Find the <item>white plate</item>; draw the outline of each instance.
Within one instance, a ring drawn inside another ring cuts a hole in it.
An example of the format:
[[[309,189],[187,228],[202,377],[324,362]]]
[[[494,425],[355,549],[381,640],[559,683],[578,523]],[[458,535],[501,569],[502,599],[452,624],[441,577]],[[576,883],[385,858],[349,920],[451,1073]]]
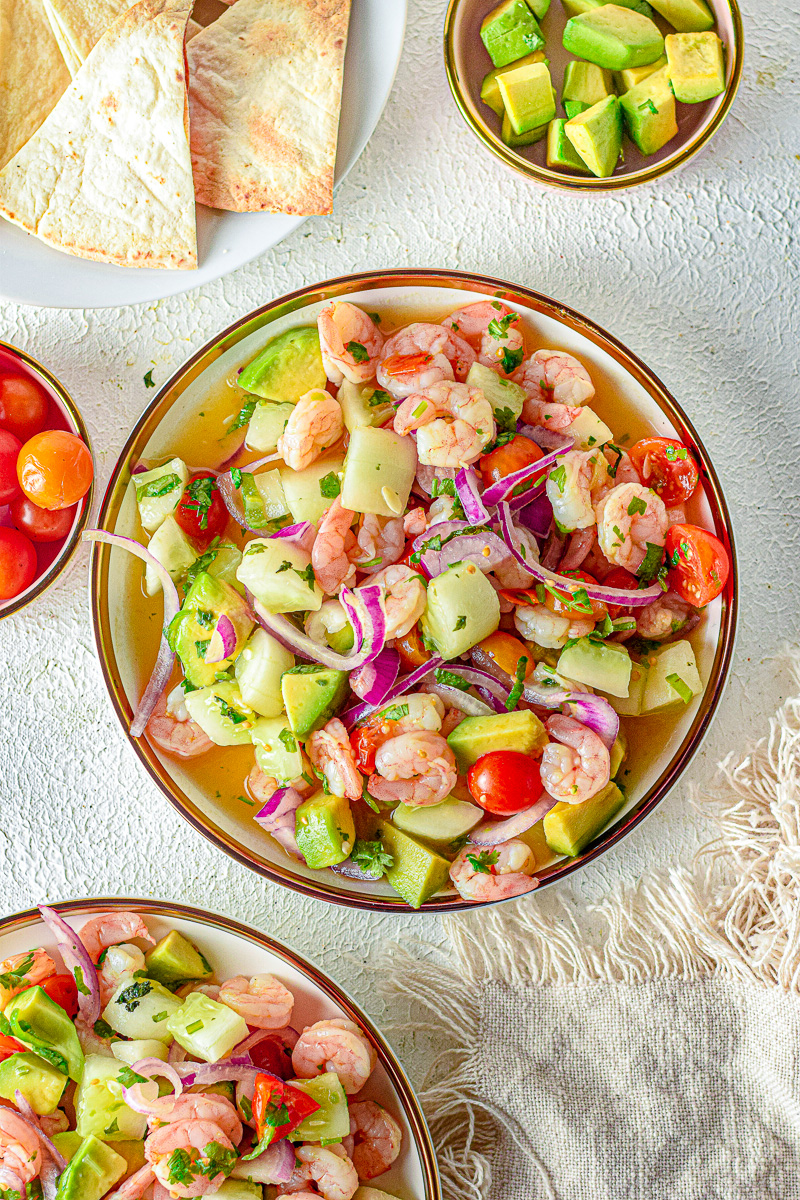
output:
[[[403,1200],[442,1200],[431,1141],[415,1095],[391,1048],[355,1003],[313,965],[265,935],[221,916],[182,906],[132,899],[103,899],[54,906],[73,928],[79,931],[90,915],[123,908],[143,913],[150,931],[158,940],[175,928],[196,944],[211,964],[219,981],[240,974],[273,973],[294,993],[295,1005],[292,1022],[298,1029],[328,1017],[345,1017],[361,1025],[378,1053],[378,1064],[359,1098],[372,1099],[386,1107],[399,1120],[404,1136],[400,1155],[391,1169],[373,1183]],[[36,913],[23,913],[0,920],[0,961],[38,945],[55,952],[55,938]]]
[[[262,213],[229,213],[197,206],[199,268],[194,271],[132,269],[81,259],[56,251],[10,223],[0,218],[0,298],[40,307],[73,308],[104,308],[147,302],[187,291],[229,273],[274,246],[308,218]],[[359,157],[378,122],[390,93],[402,49],[408,0],[353,0],[345,65],[343,95],[336,169],[336,184],[341,182]]]

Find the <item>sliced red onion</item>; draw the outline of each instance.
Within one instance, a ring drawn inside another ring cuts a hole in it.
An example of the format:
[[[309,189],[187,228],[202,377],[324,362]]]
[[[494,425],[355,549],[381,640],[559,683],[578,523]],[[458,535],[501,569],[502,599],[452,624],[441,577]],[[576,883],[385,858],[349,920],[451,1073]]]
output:
[[[574,447],[574,439],[556,431],[546,428],[524,424],[519,426],[518,431],[521,435],[533,441],[542,448],[550,451],[558,449],[570,449]]]
[[[294,1147],[285,1138],[272,1144],[258,1157],[246,1161],[240,1159],[232,1170],[230,1178],[248,1179],[260,1184],[283,1184],[290,1180],[296,1164]]]
[[[468,716],[479,716],[492,715],[495,709],[482,700],[454,686],[425,681],[422,688],[425,692],[439,696],[448,708],[456,708]]]
[[[44,1158],[42,1164],[39,1176],[39,1180],[42,1190],[42,1200],[56,1200],[58,1179],[64,1168],[61,1168],[49,1158]]]
[[[305,521],[284,527],[269,536],[273,538],[293,541],[298,544],[302,543],[312,529],[316,532],[315,526],[311,522]]]
[[[168,1062],[172,1065],[184,1062],[187,1057],[187,1051],[174,1040],[168,1051]]]
[[[560,456],[573,446],[570,441],[569,445],[555,449],[551,453],[511,474],[506,476],[486,489],[482,497],[483,504],[488,508],[492,508],[502,501],[507,499],[516,488],[541,475],[540,483],[543,487],[548,472]]]
[[[595,538],[595,527],[587,529],[577,530],[571,534],[567,550],[559,564],[559,569],[561,573],[578,570],[591,549]]]
[[[15,1092],[14,1101],[19,1111],[19,1115],[30,1127],[36,1135],[45,1153],[49,1155],[59,1172],[64,1170],[67,1165],[67,1161],[47,1135],[43,1131],[35,1112],[25,1096],[17,1088]]]
[[[479,491],[477,475],[471,467],[459,469],[455,481],[456,490],[467,520],[471,524],[480,524],[490,521],[489,513],[484,504]]]
[[[154,1082],[155,1077],[163,1077],[172,1085],[175,1099],[183,1093],[183,1081],[175,1065],[154,1057],[147,1057],[134,1063],[131,1069],[136,1073],[145,1077],[147,1081]],[[138,1082],[129,1087],[123,1087],[123,1098],[128,1107],[141,1114],[150,1115],[153,1111],[153,1101],[159,1098],[157,1094],[153,1097],[148,1098],[143,1095],[141,1089],[143,1085]]]
[[[79,936],[54,909],[44,905],[38,905],[39,911],[43,920],[55,937],[65,966],[75,978],[78,994],[78,1004],[80,1013],[87,1025],[91,1028],[100,1016],[101,1008],[99,983],[96,968]]]
[[[304,857],[297,844],[295,834],[297,809],[303,801],[302,795],[293,788],[287,787],[278,789],[254,817],[255,821],[268,833],[289,853],[299,861],[304,862]]]
[[[620,723],[618,715],[606,699],[593,694],[573,692],[565,703],[577,720],[595,732],[610,751],[618,736]]]
[[[438,535],[443,540],[454,534],[460,533],[470,527],[470,523],[463,520],[449,520],[436,523],[414,539],[412,545],[414,552],[420,552],[425,548],[425,544]]]
[[[495,713],[503,713],[507,711],[505,704],[486,689],[478,686],[477,690],[486,703],[490,710]]]
[[[236,648],[237,640],[237,633],[234,625],[228,614],[222,613],[218,618],[204,657],[206,662],[213,664],[220,662],[232,656]]]
[[[387,646],[372,660],[352,673],[350,680],[351,689],[360,698],[372,704],[380,704],[393,686],[399,673],[400,661],[398,652],[392,647]]]
[[[353,627],[359,646],[358,655],[363,655],[360,663],[351,662],[350,670],[364,663],[368,663],[377,657],[385,646],[387,625],[384,604],[384,588],[378,584],[367,584],[355,589],[343,588],[339,598]]]
[[[446,670],[458,675],[471,685],[480,687],[503,703],[507,700],[514,682],[503,672],[505,680],[487,670],[461,663],[450,663]],[[510,681],[506,687],[505,679]]]
[[[383,872],[375,874],[368,872],[349,859],[347,859],[340,863],[332,865],[330,869],[336,874],[349,879],[357,880],[361,882],[376,882],[382,878]]]
[[[320,645],[294,626],[284,615],[271,613],[257,600],[252,600],[252,607],[258,621],[266,630],[290,649],[304,658],[328,667],[350,672],[376,656],[384,646],[385,618],[383,631],[372,628],[367,644],[363,644],[358,652],[345,656],[335,652],[328,647]],[[344,593],[341,598],[344,605]]]
[[[389,706],[407,692],[413,689],[428,675],[444,665],[444,661],[439,655],[434,655],[428,661],[417,668],[411,673],[400,678],[380,704],[374,705],[364,702],[345,711],[340,718],[348,729],[361,722],[374,713]]]
[[[132,553],[152,568],[161,582],[163,591],[163,621],[162,634],[155,666],[144,692],[134,713],[130,728],[131,737],[140,737],[160,697],[164,691],[171,675],[175,656],[167,642],[165,631],[180,608],[180,602],[177,589],[167,570],[147,549],[134,539],[95,529],[84,531],[83,538],[88,541],[112,545]]]
[[[552,525],[553,517],[552,505],[544,490],[536,498],[528,502],[516,512],[516,517],[518,522],[527,528],[540,540],[546,538]]]
[[[247,1055],[212,1064],[189,1062],[180,1065],[179,1069],[185,1086],[210,1085],[224,1081],[247,1081],[261,1074],[273,1079],[278,1078],[270,1072],[255,1066]]]
[[[5,1166],[0,1165],[0,1188],[15,1191],[21,1196],[25,1196],[26,1187],[25,1183],[20,1176]]]
[[[442,573],[455,563],[469,561],[485,574],[491,571],[508,558],[508,550],[499,536],[490,530],[484,533],[464,534],[454,536],[438,550],[430,549],[423,552],[419,563],[430,578],[434,578]]]
[[[535,804],[503,821],[481,822],[468,836],[468,843],[479,846],[489,846],[501,844],[519,836],[533,827],[553,808],[556,802],[551,796],[545,794]]]

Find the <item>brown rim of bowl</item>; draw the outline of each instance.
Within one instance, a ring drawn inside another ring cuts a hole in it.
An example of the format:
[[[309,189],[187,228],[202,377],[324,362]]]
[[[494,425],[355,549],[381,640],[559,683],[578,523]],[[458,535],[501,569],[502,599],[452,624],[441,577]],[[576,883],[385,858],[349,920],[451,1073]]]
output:
[[[11,599],[4,607],[0,607],[0,620],[24,609],[47,590],[62,573],[72,558],[81,540],[81,534],[87,523],[94,491],[94,476],[90,487],[81,501],[82,508],[76,524],[58,555],[43,574],[35,582],[31,590],[27,590],[19,596]],[[94,461],[91,442],[86,426],[80,413],[66,389],[43,365],[24,351],[0,339],[0,348],[7,351],[22,362],[36,375],[40,377],[48,389],[53,391],[75,427],[75,431],[86,444]]]
[[[120,897],[55,902],[51,905],[62,917],[105,912],[112,910],[136,911],[146,915],[170,918],[188,918],[246,939],[277,955],[304,974],[355,1022],[364,1027],[375,1045],[379,1060],[400,1099],[420,1156],[425,1184],[424,1200],[443,1200],[434,1146],[419,1100],[396,1054],[372,1021],[343,989],[331,980],[313,963],[297,952],[258,930],[253,929],[225,916],[178,903],[160,903],[152,900]],[[37,908],[0,918],[0,935],[20,930],[43,920]]]
[[[120,455],[108,485],[99,516],[99,527],[113,531],[128,482],[131,452],[144,446],[163,417],[160,406],[169,397],[169,408],[189,385],[220,355],[249,334],[298,309],[355,292],[392,286],[453,287],[519,302],[534,312],[555,318],[608,353],[640,383],[680,433],[695,449],[716,531],[728,551],[732,570],[722,597],[720,634],[712,670],[697,714],[676,755],[632,811],[624,815],[600,841],[577,858],[557,862],[539,873],[540,887],[564,878],[618,843],[660,803],[698,750],[720,699],[732,659],[738,604],[738,571],[728,509],[716,473],[691,422],[657,376],[617,340],[592,321],[564,305],[524,287],[483,276],[441,270],[401,269],[369,272],[342,277],[290,293],[240,319],[194,355],[163,386],[139,418]],[[93,544],[91,566],[91,601],[93,628],[102,674],[118,719],[145,769],[173,806],[205,837],[245,866],[301,894],[345,906],[385,912],[426,913],[477,909],[483,906],[449,895],[427,901],[420,910],[412,909],[400,898],[342,893],[326,884],[323,877],[313,883],[292,875],[281,864],[265,864],[217,826],[179,789],[146,740],[130,738],[131,710],[116,668],[107,601],[109,546]]]
[[[445,18],[443,39],[445,68],[449,86],[458,108],[470,129],[493,155],[517,172],[546,186],[567,191],[602,192],[616,191],[651,182],[684,165],[707,144],[725,120],[735,99],[741,80],[744,56],[744,32],[741,14],[737,0],[726,0],[733,20],[733,45],[729,51],[733,57],[732,73],[719,108],[710,122],[665,160],[632,174],[599,178],[570,175],[541,166],[515,153],[513,149],[505,145],[471,109],[462,87],[455,60],[454,31],[456,13],[461,6],[471,0],[450,0]]]

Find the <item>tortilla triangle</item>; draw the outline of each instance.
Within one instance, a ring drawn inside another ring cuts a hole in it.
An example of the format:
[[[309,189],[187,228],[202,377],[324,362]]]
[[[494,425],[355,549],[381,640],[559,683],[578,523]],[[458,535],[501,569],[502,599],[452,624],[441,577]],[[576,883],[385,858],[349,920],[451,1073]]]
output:
[[[134,0],[43,0],[44,9],[70,72],[74,76],[94,46],[110,26],[131,7]]]
[[[46,18],[41,0],[0,0],[0,169],[6,164],[37,130],[69,84],[70,76]]]

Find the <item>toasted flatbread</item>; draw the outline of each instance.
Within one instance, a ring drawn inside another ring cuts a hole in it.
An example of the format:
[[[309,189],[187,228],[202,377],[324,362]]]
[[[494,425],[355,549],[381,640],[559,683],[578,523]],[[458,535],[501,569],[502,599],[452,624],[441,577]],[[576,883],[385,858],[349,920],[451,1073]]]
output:
[[[46,14],[67,66],[73,77],[107,29],[132,6],[134,0],[42,0]]]
[[[192,268],[196,266],[195,210],[188,138],[188,109],[184,63],[184,35],[192,0],[140,0],[103,35],[59,102],[33,137],[0,172],[0,213],[47,243],[70,254],[126,266]]]
[[[236,211],[268,211],[300,215],[323,214],[331,211],[344,60],[351,0],[239,0],[188,44],[191,143],[197,201],[212,207]]]
[[[53,108],[70,83],[70,76],[47,20],[41,0],[0,0],[0,169],[4,166],[33,135]]]

